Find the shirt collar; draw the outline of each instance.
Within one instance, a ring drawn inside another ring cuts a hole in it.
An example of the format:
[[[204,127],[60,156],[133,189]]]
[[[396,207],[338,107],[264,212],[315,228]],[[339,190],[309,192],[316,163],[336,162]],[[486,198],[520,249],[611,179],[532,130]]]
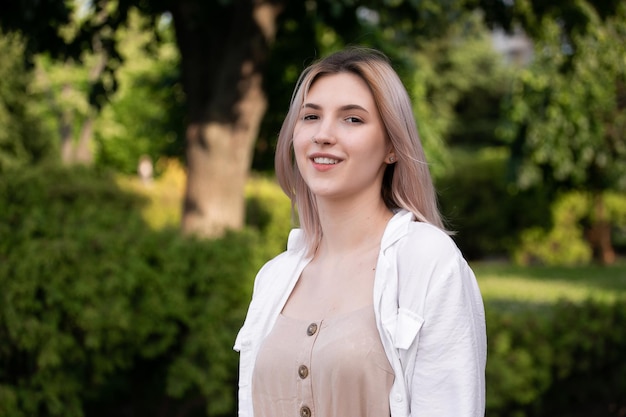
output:
[[[381,252],[387,249],[408,233],[408,227],[410,223],[416,221],[416,219],[413,213],[405,209],[396,209],[394,216],[389,221],[383,234],[381,242]]]
[[[417,220],[416,219],[413,213],[405,209],[398,209],[388,223],[383,234],[381,242],[381,250],[384,250],[393,245],[398,240],[404,236],[407,232],[409,223]],[[287,251],[300,251],[305,249],[306,245],[305,237],[302,229],[297,228],[291,230],[289,234],[287,246]]]

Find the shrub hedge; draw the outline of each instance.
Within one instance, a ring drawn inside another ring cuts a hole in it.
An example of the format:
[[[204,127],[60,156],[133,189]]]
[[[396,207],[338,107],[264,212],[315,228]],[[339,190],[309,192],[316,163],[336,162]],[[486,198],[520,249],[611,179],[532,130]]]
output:
[[[549,227],[550,197],[547,190],[539,188],[525,191],[517,191],[507,179],[507,166],[508,156],[506,150],[495,148],[486,148],[482,150],[470,152],[458,150],[452,153],[453,168],[436,182],[441,208],[450,229],[456,231],[455,240],[466,257],[470,259],[479,259],[487,257],[508,257],[510,252],[517,244],[521,231],[532,226]]]
[[[522,232],[520,242],[513,254],[514,261],[522,265],[527,265],[535,263],[540,263],[548,265],[580,265],[588,264],[593,258],[592,248],[585,239],[582,220],[589,211],[588,200],[584,194],[575,191],[559,196],[552,205],[552,228],[548,231],[535,226]]]
[[[626,298],[613,303],[603,303],[589,299],[581,304],[563,301],[549,308],[542,307],[520,312],[504,312],[487,304],[488,347],[487,380],[487,417],[526,417],[622,416],[626,414],[626,313]]]
[[[264,260],[283,248],[288,204],[267,190],[249,191],[249,229],[210,242],[182,237],[174,230],[153,230],[141,217],[142,200],[118,188],[110,175],[88,170],[43,167],[26,171],[10,171],[0,179],[0,416],[234,416],[238,357],[231,347],[244,316],[256,270]],[[562,303],[554,307],[512,313],[487,304],[489,352],[487,374],[488,395],[487,417],[573,415],[616,416],[626,412],[626,300],[610,304],[590,301],[581,305]]]
[[[69,170],[53,168],[9,173],[0,180],[0,361],[0,416],[157,415],[167,409],[166,415],[184,414],[183,410],[204,410],[200,415],[229,415],[234,406],[234,384],[238,357],[232,350],[232,342],[245,314],[250,295],[251,281],[264,256],[258,233],[248,230],[212,242],[181,238],[175,230],[152,231],[142,220],[139,213],[140,199],[119,190],[110,176],[81,169]]]

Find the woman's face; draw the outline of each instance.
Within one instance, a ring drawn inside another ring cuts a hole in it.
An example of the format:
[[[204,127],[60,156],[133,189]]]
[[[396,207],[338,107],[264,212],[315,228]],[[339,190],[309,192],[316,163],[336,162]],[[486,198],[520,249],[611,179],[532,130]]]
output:
[[[357,75],[350,73],[338,73],[322,76],[314,82],[306,95],[294,132],[293,143],[297,166],[303,178],[313,193],[318,197],[335,199],[352,198],[364,195],[379,198],[383,174],[391,149],[387,139],[385,130],[372,94],[366,83]]]

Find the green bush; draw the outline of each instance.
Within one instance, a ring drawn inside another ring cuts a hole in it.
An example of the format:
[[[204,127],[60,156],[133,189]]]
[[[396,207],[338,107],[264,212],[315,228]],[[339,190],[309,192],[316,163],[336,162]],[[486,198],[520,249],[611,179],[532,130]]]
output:
[[[534,226],[547,226],[549,219],[546,215],[549,211],[550,197],[547,190],[537,189],[522,191],[515,190],[507,180],[507,167],[508,155],[506,150],[495,148],[486,148],[480,151],[462,151],[457,149],[452,153],[453,169],[437,182],[437,187],[442,210],[449,228],[457,232],[455,240],[466,257],[472,259],[507,256],[515,245],[522,230]]]
[[[523,231],[518,245],[513,252],[513,258],[518,264],[525,265],[536,263],[548,265],[578,265],[590,263],[594,253],[588,236],[589,226],[594,222],[593,197],[590,193],[576,191],[570,191],[559,196],[553,203],[551,209],[551,224],[549,228],[533,227]],[[626,231],[626,196],[616,192],[603,192],[602,197],[606,219],[613,229],[612,242],[621,250],[620,232]]]
[[[519,245],[514,252],[514,258],[517,263],[524,265],[537,262],[549,265],[573,265],[586,264],[590,262],[593,254],[590,245],[586,242],[581,221],[590,211],[588,198],[582,193],[572,192],[559,197],[552,205],[552,228],[546,232],[541,228],[530,228],[522,233]]]
[[[613,244],[616,250],[622,253],[626,253],[626,196],[624,193],[616,192],[606,192],[604,195],[605,203],[608,217],[613,226],[612,239]]]
[[[250,179],[246,186],[246,224],[256,229],[261,233],[263,240],[263,245],[267,251],[267,256],[272,257],[285,250],[289,232],[294,225],[291,212],[291,202],[275,181],[265,178],[259,177]]]
[[[39,103],[46,99],[40,95],[34,94],[31,87],[33,82],[34,72],[26,66],[24,58],[25,50],[24,39],[19,35],[3,32],[0,28],[0,86],[0,174],[4,176],[4,171],[18,167],[22,167],[48,160],[54,160],[58,154],[56,143],[53,139],[53,130],[42,121],[35,109]]]
[[[235,388],[238,358],[232,347],[236,333],[242,322],[250,295],[252,280],[265,255],[255,251],[261,246],[258,233],[249,231],[229,235],[220,240],[204,241],[182,238],[173,230],[152,231],[143,221],[139,213],[142,201],[119,190],[108,175],[81,169],[43,168],[8,172],[0,181],[0,377],[0,416],[90,416],[130,414],[135,415],[176,415],[184,410],[198,410],[197,415],[231,415],[235,405]]]
[[[581,304],[562,302],[551,308],[540,308],[532,311],[504,313],[495,308],[487,308],[488,348],[487,379],[487,417],[597,416],[616,416],[626,412],[626,361],[623,354],[626,350],[626,300],[606,304],[589,300]]]
[[[16,417],[141,415],[233,416],[235,407],[238,356],[231,348],[244,316],[256,270],[265,259],[283,249],[290,205],[272,183],[249,191],[248,223],[255,228],[210,241],[183,238],[174,230],[152,230],[141,217],[142,199],[120,190],[109,175],[79,168],[67,169],[41,167],[27,171],[10,171],[0,179],[0,386],[0,415]],[[623,394],[626,390],[626,300],[607,305],[590,301],[581,305],[562,303],[553,308],[540,308],[531,312],[504,312],[487,303],[487,322],[489,350],[487,368],[487,417],[571,415],[587,406],[587,415],[608,416],[626,410]]]

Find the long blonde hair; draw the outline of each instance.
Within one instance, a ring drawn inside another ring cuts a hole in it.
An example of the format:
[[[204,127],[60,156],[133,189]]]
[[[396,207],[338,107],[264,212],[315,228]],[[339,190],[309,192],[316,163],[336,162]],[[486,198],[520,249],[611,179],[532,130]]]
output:
[[[335,53],[314,63],[303,71],[299,78],[291,100],[290,107],[279,134],[275,158],[275,168],[278,182],[297,209],[300,226],[304,232],[308,253],[312,254],[319,244],[322,234],[315,198],[302,177],[296,164],[293,152],[293,135],[297,120],[306,95],[315,81],[323,75],[341,73],[352,73],[363,79],[370,89],[382,120],[388,137],[395,154],[397,162],[387,166],[384,174],[381,195],[386,206],[392,210],[402,208],[412,212],[418,221],[429,223],[445,230],[437,204],[436,194],[416,125],[409,96],[404,86],[385,55],[377,50],[351,47]]]

